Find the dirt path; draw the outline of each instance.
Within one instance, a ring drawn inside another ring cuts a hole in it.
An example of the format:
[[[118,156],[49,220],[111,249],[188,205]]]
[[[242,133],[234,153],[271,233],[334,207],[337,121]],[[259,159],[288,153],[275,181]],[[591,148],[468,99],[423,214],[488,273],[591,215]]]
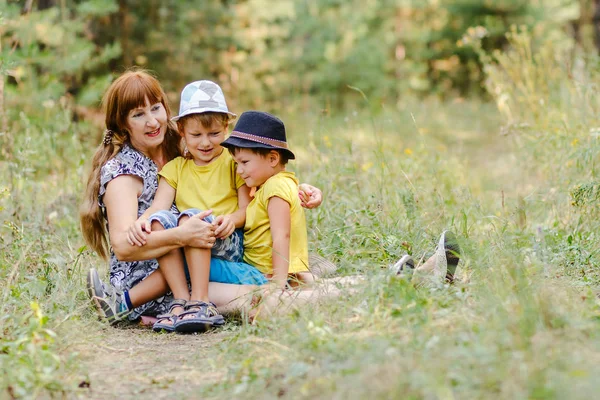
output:
[[[81,355],[82,369],[89,377],[89,388],[80,393],[80,398],[103,399],[132,399],[147,398],[158,399],[177,398],[185,392],[188,396],[207,384],[216,383],[222,379],[222,373],[207,372],[216,368],[203,368],[203,364],[213,361],[208,353],[232,333],[221,331],[198,335],[156,334],[149,329],[136,327],[129,329],[107,328],[100,337],[83,346],[77,348]]]

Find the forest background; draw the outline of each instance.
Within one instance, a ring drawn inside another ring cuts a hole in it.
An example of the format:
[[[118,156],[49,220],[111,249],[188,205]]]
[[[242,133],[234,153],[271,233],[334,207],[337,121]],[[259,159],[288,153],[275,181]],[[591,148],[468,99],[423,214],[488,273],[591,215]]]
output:
[[[273,1],[0,0],[0,385],[0,397],[131,397],[151,393],[157,398],[186,393],[222,399],[241,392],[251,397],[316,397],[503,398],[589,398],[597,394],[600,353],[599,263],[600,191],[597,175],[600,129],[598,85],[600,34],[600,0],[287,0]],[[153,335],[141,328],[114,330],[96,321],[88,304],[82,275],[92,265],[106,272],[106,266],[85,247],[78,228],[77,211],[93,148],[100,143],[104,127],[99,98],[115,76],[133,66],[153,70],[166,89],[172,109],[177,111],[179,91],[189,81],[212,78],[224,88],[230,108],[239,113],[253,107],[283,116],[300,159],[293,167],[303,179],[324,189],[326,203],[308,214],[312,249],[338,263],[341,274],[361,273],[370,277],[361,294],[256,326],[233,320],[223,332],[196,337]],[[420,259],[444,227],[459,233],[465,253],[458,284],[431,291],[419,290],[387,274],[385,266],[407,251]],[[119,382],[111,381],[115,365],[121,365]],[[181,372],[179,361],[191,366]]]

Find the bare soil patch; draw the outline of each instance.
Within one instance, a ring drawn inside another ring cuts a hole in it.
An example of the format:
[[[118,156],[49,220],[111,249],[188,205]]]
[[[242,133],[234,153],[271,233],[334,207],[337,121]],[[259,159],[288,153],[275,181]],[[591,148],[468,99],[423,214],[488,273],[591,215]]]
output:
[[[81,359],[83,372],[88,374],[89,387],[80,392],[80,398],[103,399],[120,399],[149,398],[158,399],[177,398],[177,395],[199,393],[200,388],[206,385],[213,384],[221,380],[225,371],[215,373],[215,368],[207,368],[205,363],[213,363],[210,352],[232,333],[220,330],[198,335],[158,334],[147,328],[138,327],[106,328],[99,337],[83,345],[76,347]]]

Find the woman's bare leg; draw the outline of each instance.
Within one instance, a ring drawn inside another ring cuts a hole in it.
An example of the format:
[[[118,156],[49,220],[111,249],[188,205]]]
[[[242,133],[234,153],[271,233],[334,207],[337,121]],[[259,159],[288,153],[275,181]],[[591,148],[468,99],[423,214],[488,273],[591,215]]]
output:
[[[337,287],[328,285],[310,289],[302,290],[283,290],[279,289],[273,290],[266,286],[244,285],[239,285],[210,282],[209,287],[209,294],[210,300],[214,303],[223,314],[230,314],[236,312],[244,313],[252,318],[260,316],[265,317],[271,315],[282,315],[303,306],[328,298],[338,297],[341,292]]]
[[[161,270],[158,269],[153,272],[145,279],[129,290],[129,294],[131,302],[134,308],[165,295],[169,291],[169,287],[165,279]]]
[[[424,286],[434,285],[442,282],[442,275],[445,275],[445,271],[443,271],[436,261],[436,256],[435,254],[428,259],[416,268],[415,268],[411,282],[417,287]]]
[[[262,292],[259,286],[253,285],[239,285],[213,282],[209,282],[209,298],[217,307],[222,314],[230,314],[235,312],[250,313],[253,306],[253,298],[255,301]]]
[[[314,287],[301,290],[276,290],[272,291],[266,289],[259,305],[253,313],[255,319],[265,318],[274,315],[284,315],[290,312],[310,304],[315,304],[323,300],[340,297],[342,290],[335,285],[331,285],[327,283],[317,283]],[[347,289],[343,289],[345,294]]]

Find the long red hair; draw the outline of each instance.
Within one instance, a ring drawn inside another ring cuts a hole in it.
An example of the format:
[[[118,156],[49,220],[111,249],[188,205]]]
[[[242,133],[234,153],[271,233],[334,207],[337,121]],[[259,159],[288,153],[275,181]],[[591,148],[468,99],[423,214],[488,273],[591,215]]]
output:
[[[164,91],[157,79],[145,70],[132,70],[124,73],[111,84],[102,99],[102,106],[105,113],[105,122],[107,130],[112,131],[112,139],[106,143],[101,143],[96,150],[92,162],[92,167],[89,176],[80,212],[80,220],[83,236],[88,246],[104,259],[108,258],[109,248],[104,218],[99,206],[98,199],[100,188],[100,176],[102,166],[119,152],[125,143],[129,143],[129,133],[127,123],[128,114],[132,109],[145,106],[147,100],[152,104],[161,102],[165,108],[169,122],[164,140],[162,144],[164,153],[169,161],[181,154],[181,138],[177,132],[175,125],[170,121],[171,113]]]

